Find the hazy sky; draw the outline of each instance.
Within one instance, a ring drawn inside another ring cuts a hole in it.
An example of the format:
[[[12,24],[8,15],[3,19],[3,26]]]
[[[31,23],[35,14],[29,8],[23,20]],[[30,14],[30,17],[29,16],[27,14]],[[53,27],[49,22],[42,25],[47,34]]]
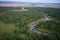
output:
[[[0,0],[1,1],[13,1],[24,2],[35,2],[46,3],[60,3],[60,0]]]

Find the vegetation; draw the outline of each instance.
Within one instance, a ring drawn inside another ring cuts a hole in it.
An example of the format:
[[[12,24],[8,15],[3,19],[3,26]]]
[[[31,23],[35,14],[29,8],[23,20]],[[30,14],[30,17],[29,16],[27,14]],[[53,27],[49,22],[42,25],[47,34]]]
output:
[[[0,7],[0,40],[60,40],[60,20],[59,22],[60,18],[60,8],[47,8],[33,7],[28,7],[24,9],[28,9],[28,11],[9,11],[12,10],[21,10],[21,8],[19,7],[15,8],[11,7]],[[32,22],[44,17],[44,16],[42,15],[46,13],[48,13],[49,16],[55,19],[53,21],[49,21],[42,23],[38,24],[36,27],[37,30],[44,32],[48,32],[53,33],[48,35],[50,36],[45,36],[37,34],[29,30],[29,26],[28,25]]]

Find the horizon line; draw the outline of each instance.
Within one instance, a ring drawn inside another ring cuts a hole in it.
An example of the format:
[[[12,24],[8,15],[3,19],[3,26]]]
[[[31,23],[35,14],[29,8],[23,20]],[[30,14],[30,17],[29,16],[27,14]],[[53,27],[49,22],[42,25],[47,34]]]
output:
[[[57,3],[57,2],[27,2],[27,3]],[[19,3],[19,1],[0,1],[0,2],[18,2]],[[58,3],[60,3],[58,2]]]

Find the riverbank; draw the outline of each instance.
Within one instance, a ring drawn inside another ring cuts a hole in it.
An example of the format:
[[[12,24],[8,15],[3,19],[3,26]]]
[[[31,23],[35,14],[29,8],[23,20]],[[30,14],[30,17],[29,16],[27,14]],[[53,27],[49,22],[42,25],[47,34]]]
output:
[[[46,32],[42,32],[35,29],[35,28],[39,23],[44,22],[52,20],[51,19],[47,17],[49,16],[45,15],[45,18],[41,18],[34,22],[30,23],[30,29],[32,32],[42,35],[40,34],[44,35],[48,35],[48,33]]]

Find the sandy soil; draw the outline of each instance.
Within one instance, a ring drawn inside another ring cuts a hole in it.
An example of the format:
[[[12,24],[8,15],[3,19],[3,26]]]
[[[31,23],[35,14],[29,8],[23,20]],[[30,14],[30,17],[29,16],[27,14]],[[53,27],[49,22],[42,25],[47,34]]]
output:
[[[0,4],[0,6],[7,7],[24,7],[31,6],[31,4]]]
[[[24,9],[16,10],[18,9],[14,10],[8,10],[11,11],[28,11],[28,9]]]

